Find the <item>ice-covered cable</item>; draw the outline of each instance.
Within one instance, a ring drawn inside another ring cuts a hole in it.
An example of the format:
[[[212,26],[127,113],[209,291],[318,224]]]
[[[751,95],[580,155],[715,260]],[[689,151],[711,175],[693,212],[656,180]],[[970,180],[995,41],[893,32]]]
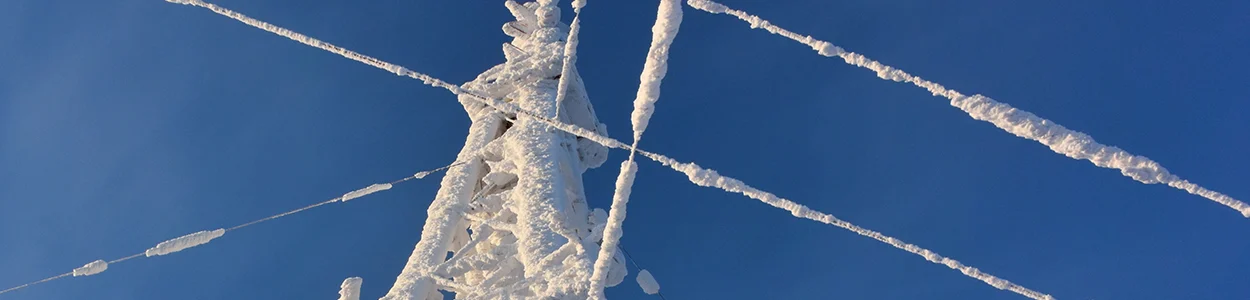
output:
[[[363,280],[361,277],[351,277],[346,279],[341,283],[340,287],[339,296],[340,294],[339,300],[359,300],[360,296],[361,288]]]
[[[491,99],[468,92],[460,87],[434,77],[425,74],[412,71],[404,67],[362,54],[280,27],[261,21],[216,5],[199,0],[165,0],[168,2],[196,6],[208,9],[220,15],[226,16],[246,24],[296,41],[307,45],[338,54],[346,58],[350,59],[394,73],[422,81],[424,84],[445,89],[457,95],[467,95],[472,100],[491,106],[498,110],[513,113],[524,113],[532,117],[545,119],[549,116],[538,116],[519,109],[515,104],[502,102],[497,99]]]
[[[667,73],[670,48],[679,30],[683,18],[682,7],[680,0],[661,0],[659,6],[655,23],[652,28],[652,40],[640,79],[640,85],[634,103],[634,109],[631,114],[631,119],[635,141],[640,139],[642,134],[649,125],[649,121],[655,109],[655,105],[660,95],[661,82]]]
[[[385,70],[400,76],[405,76],[420,80],[430,85],[458,91],[459,87],[423,74],[411,71],[401,66],[396,65],[337,46],[287,29],[252,18],[217,5],[199,0],[165,0],[168,2],[196,6],[208,9],[220,15],[226,16],[246,24],[290,39],[307,45],[335,53],[344,57]]]
[[[622,226],[627,214],[626,209],[637,169],[634,160],[637,146],[655,110],[655,104],[659,99],[661,82],[667,73],[670,48],[679,30],[682,19],[682,6],[680,0],[661,0],[657,9],[657,17],[652,29],[652,39],[640,78],[640,84],[637,92],[631,117],[634,141],[630,149],[628,160],[622,164],[609,214],[609,218],[604,230],[603,243],[595,262],[590,284],[590,299],[604,299],[605,280],[620,239],[622,235]]]
[[[967,96],[959,92],[868,58],[860,54],[847,51],[828,42],[792,32],[772,24],[766,20],[739,10],[734,10],[714,1],[704,0],[689,0],[688,4],[695,8],[713,13],[732,15],[749,23],[752,28],[760,28],[810,46],[821,55],[829,57],[839,56],[845,63],[874,71],[879,78],[900,82],[906,82],[925,89],[936,96],[942,96],[950,100],[950,104],[962,110],[977,120],[988,122],[1003,130],[1020,137],[1036,141],[1048,147],[1055,152],[1076,159],[1087,160],[1099,167],[1117,169],[1125,176],[1146,184],[1161,183],[1208,199],[1238,211],[1245,217],[1250,218],[1250,205],[1231,197],[1195,184],[1172,174],[1160,164],[1146,157],[1132,154],[1119,148],[1098,143],[1087,134],[1072,130],[1031,113],[994,100],[982,95]]]
[[[140,253],[109,261],[98,260],[74,269],[69,272],[6,289],[0,290],[0,294],[11,292],[62,278],[88,276],[98,274],[106,270],[112,265],[133,259],[171,254],[193,247],[200,246],[224,235],[225,233],[304,211],[330,203],[341,202],[345,197],[341,196],[297,209],[248,222],[229,228],[201,231],[165,241]],[[356,195],[353,199],[381,191],[377,186],[384,186],[389,187],[410,180],[423,178],[434,172],[438,172],[463,163],[463,159],[439,168],[419,172],[414,175],[383,184],[376,184],[345,194],[345,196],[362,191],[370,191],[360,195]]]
[[[630,159],[622,162],[621,169],[618,175],[614,194],[602,240],[603,241],[594,264],[590,285],[590,299],[604,299],[604,291],[606,278],[610,270],[613,259],[622,234],[621,225],[627,213],[626,209],[637,168],[636,163]]]
[[[4,290],[0,290],[0,294],[4,294],[10,292],[23,289],[32,286],[55,280],[71,276],[73,275],[73,271],[65,273],[32,282],[9,288]]]
[[[739,193],[772,206],[786,210],[796,217],[808,219],[824,223],[852,231],[863,236],[872,238],[897,248],[923,257],[931,262],[944,265],[952,269],[957,270],[969,277],[980,280],[996,288],[1011,291],[1030,298],[1040,300],[1054,300],[1052,296],[1029,289],[963,264],[958,261],[941,256],[936,253],[868,229],[863,228],[825,213],[813,210],[805,206],[750,186],[739,180],[726,176],[721,175],[713,170],[705,169],[693,163],[682,163],[659,154],[643,152],[644,155],[662,164],[685,174],[691,182],[701,186],[718,188],[730,192]]]
[[[627,146],[619,141],[601,136],[596,133],[574,125],[550,120],[547,116],[538,115],[521,109],[515,104],[477,95],[447,82],[424,74],[411,71],[403,67],[352,51],[279,27],[257,20],[201,0],[166,0],[169,2],[197,6],[209,9],[221,15],[229,17],[257,28],[289,38],[314,47],[339,54],[347,58],[373,66],[387,71],[400,70],[409,77],[419,80],[430,86],[443,88],[457,95],[467,96],[470,100],[484,104],[502,112],[527,115],[560,130],[589,139],[601,144],[618,148]],[[584,6],[584,1],[579,4]]]

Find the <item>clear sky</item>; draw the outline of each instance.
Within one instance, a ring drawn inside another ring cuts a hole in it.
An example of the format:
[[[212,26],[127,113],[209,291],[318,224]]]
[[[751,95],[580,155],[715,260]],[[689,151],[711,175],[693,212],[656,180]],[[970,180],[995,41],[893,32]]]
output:
[[[333,197],[347,191],[449,163],[462,145],[469,121],[451,94],[244,25],[201,9],[150,0],[72,1],[0,0],[0,219],[0,286],[6,287],[65,272],[93,260],[119,258],[188,232],[231,226]],[[917,87],[890,82],[729,17],[687,10],[656,112],[641,147],[700,164],[827,213],[935,251],[1059,299],[1245,299],[1250,275],[1250,221],[1221,205],[1165,186],[1140,184],[1111,170],[1067,158],[970,117]],[[1040,1],[724,0],[728,4],[964,92],[984,94],[1159,162],[1184,179],[1250,201],[1250,77],[1249,3],[1242,1]],[[622,243],[659,280],[668,299],[1022,299],[905,252],[834,227],[799,219],[748,198],[690,184],[679,174],[651,162],[641,162]],[[61,280],[0,296],[4,299],[333,299],[344,277],[364,277],[363,298],[376,299],[389,288],[417,240],[438,181],[424,179],[357,201],[329,206],[230,233],[208,245],[168,256],[127,261],[97,276]],[[213,2],[266,21],[453,82],[463,82],[502,60],[500,25],[512,19],[499,1],[218,0]],[[584,12],[579,67],[599,116],[614,137],[629,139],[629,115],[655,15],[655,1],[590,1]],[[605,167],[585,174],[592,207],[607,207],[622,152],[615,152]],[[632,278],[607,293],[613,299],[650,299],[633,282]]]

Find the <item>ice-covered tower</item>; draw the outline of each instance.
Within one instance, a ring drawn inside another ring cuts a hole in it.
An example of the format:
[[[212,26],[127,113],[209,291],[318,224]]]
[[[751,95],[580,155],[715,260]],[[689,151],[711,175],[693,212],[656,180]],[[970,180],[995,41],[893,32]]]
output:
[[[443,299],[442,291],[454,293],[456,299],[587,299],[588,286],[607,214],[601,209],[589,210],[583,189],[581,175],[588,169],[601,166],[609,150],[600,145],[549,127],[527,115],[505,114],[461,95],[461,101],[472,121],[468,137],[458,157],[468,162],[449,169],[430,208],[421,238],[403,271],[384,299]],[[474,94],[514,103],[527,111],[606,134],[606,127],[598,121],[576,69],[571,68],[562,75],[565,42],[569,28],[559,21],[559,10],[551,0],[521,4],[508,0],[505,4],[517,20],[503,25],[503,31],[514,40],[502,45],[506,62],[489,69],[461,87]],[[627,275],[619,251],[608,279],[609,286],[617,284]],[[562,101],[557,102],[557,88],[561,79],[566,81],[567,89]]]

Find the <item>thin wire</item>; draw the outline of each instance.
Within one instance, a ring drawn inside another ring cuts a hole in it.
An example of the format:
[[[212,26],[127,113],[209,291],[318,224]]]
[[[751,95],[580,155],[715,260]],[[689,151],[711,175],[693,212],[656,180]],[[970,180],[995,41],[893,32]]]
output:
[[[72,272],[66,273],[36,281],[11,288],[1,291],[0,290],[0,294],[2,294],[21,289],[31,286],[54,280],[70,276],[74,273]]]
[[[342,199],[342,195],[328,200],[283,213],[256,220],[226,229],[227,232],[239,229],[260,223],[283,217],[289,215],[297,213],[324,205],[336,202]],[[464,163],[467,161],[456,161],[451,164],[435,169],[419,172],[415,175],[409,176],[389,182],[388,184],[393,185],[401,183],[436,172],[442,171]]]
[[[73,273],[72,271],[66,273],[47,278],[37,281],[25,284],[0,291],[0,295],[1,294],[26,288],[35,285],[58,279],[71,276]],[[146,255],[142,252],[140,253],[106,262],[111,265],[122,262],[139,257]]]
[[[227,232],[243,228],[260,223],[300,212],[327,204],[336,202],[342,197],[335,197],[335,198],[318,203],[310,205],[297,209],[264,218],[256,220],[232,227],[225,229],[226,233]]]
[[[122,262],[136,258],[141,257],[146,255],[146,252],[141,252],[136,254],[118,259],[111,261],[108,262],[108,264],[113,264]]]
[[[618,248],[635,267],[637,269],[641,272],[641,270],[644,270],[637,262],[621,244],[618,244]],[[657,291],[657,295],[663,300],[667,300],[661,291]]]
[[[249,222],[225,229],[226,232],[233,231],[275,219],[305,211],[313,208],[339,201],[343,197],[341,196],[331,199],[296,209]],[[423,171],[407,177],[390,182],[391,185],[397,184],[414,179],[420,179],[433,173],[438,172],[466,163],[469,159],[457,161],[439,168]],[[6,293],[26,288],[32,286],[59,279],[72,276],[73,271],[50,277],[10,288],[0,291],[0,295]],[[146,251],[106,262],[111,265],[142,257],[146,257]]]

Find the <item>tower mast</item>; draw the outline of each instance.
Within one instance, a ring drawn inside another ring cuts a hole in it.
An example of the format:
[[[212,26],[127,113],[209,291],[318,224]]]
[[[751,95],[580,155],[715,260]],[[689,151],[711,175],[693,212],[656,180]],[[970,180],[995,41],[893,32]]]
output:
[[[468,136],[458,158],[466,163],[449,169],[428,212],[421,238],[393,287],[383,299],[392,300],[443,300],[443,291],[454,293],[456,299],[586,299],[589,283],[607,215],[602,209],[589,210],[583,189],[582,174],[588,169],[600,166],[606,159],[608,149],[596,143],[556,130],[529,116],[502,113],[462,95],[460,100],[472,121]],[[521,4],[508,0],[505,4],[516,20],[503,25],[503,31],[514,39],[502,45],[506,62],[489,69],[461,87],[477,95],[511,102],[530,112],[593,130],[607,136],[606,126],[598,121],[576,69],[571,67],[562,75],[563,62],[568,26],[559,22],[560,14],[553,0]],[[621,282],[626,274],[623,257],[613,257],[613,270],[608,277],[609,286]],[[557,101],[557,87],[562,78],[568,85],[563,101]]]

